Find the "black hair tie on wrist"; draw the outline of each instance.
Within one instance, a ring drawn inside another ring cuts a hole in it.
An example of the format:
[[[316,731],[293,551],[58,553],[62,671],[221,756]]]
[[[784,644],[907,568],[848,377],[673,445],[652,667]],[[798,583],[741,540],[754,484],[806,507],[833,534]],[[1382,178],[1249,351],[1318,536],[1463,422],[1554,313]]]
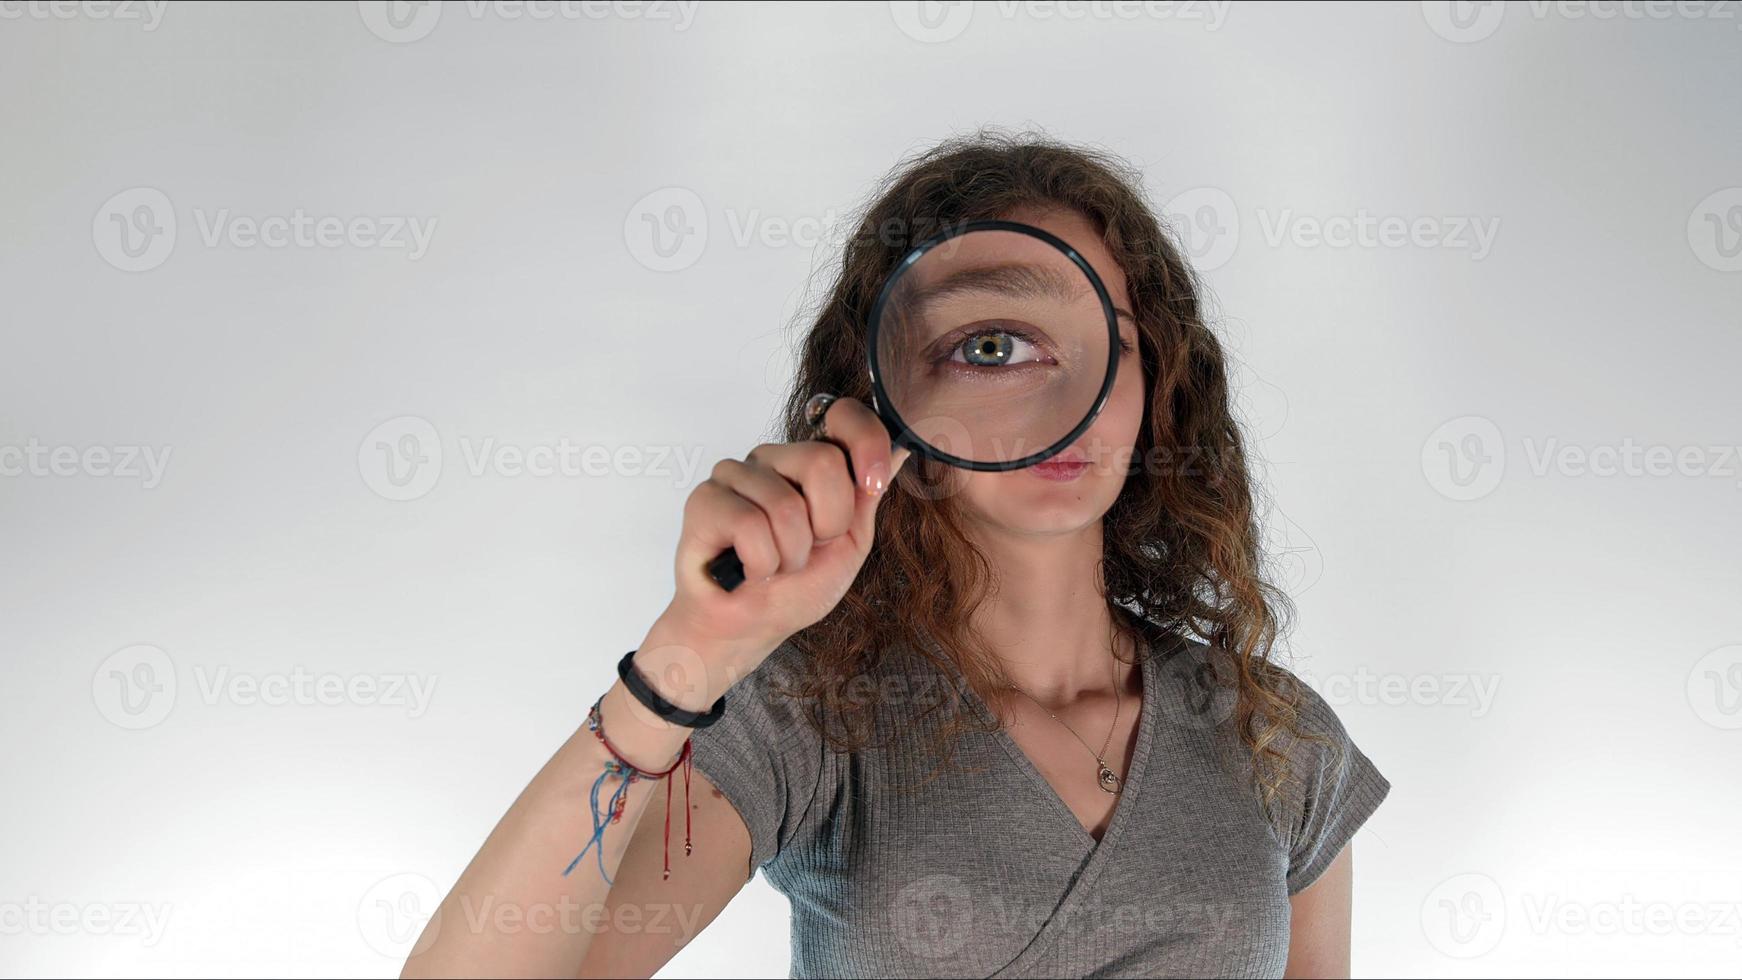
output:
[[[721,696],[706,713],[698,713],[681,708],[667,701],[651,687],[634,667],[633,658],[638,651],[630,650],[618,663],[618,674],[628,691],[648,710],[663,720],[677,725],[694,729],[707,728],[719,720],[725,710],[725,695]]]

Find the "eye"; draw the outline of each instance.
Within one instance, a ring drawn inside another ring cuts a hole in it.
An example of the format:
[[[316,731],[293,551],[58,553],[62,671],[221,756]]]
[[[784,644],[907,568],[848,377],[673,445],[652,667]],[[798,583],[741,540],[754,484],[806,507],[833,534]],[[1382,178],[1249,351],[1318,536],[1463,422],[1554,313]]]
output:
[[[982,329],[966,335],[954,348],[949,359],[954,362],[967,364],[974,367],[995,367],[1041,360],[1044,355],[1033,342],[1018,332],[1005,329]]]

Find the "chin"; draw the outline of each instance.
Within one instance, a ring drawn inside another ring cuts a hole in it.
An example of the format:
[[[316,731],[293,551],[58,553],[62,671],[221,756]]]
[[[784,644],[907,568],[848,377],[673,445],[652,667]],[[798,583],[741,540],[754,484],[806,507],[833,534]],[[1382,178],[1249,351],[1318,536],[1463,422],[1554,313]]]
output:
[[[1098,524],[1112,505],[1119,488],[1100,485],[1109,482],[1090,475],[1066,482],[1050,481],[1023,471],[1001,475],[1000,484],[982,499],[969,500],[970,505],[983,523],[1010,533],[1026,535],[1053,535],[1074,533]]]

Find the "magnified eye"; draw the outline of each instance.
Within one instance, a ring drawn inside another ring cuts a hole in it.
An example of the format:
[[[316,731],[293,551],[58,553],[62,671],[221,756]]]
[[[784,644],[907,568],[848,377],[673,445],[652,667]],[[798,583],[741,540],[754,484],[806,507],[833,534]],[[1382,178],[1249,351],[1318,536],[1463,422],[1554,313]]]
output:
[[[1019,334],[1008,330],[983,330],[968,335],[955,347],[950,360],[976,367],[997,367],[1042,359],[1042,354],[1035,344]]]

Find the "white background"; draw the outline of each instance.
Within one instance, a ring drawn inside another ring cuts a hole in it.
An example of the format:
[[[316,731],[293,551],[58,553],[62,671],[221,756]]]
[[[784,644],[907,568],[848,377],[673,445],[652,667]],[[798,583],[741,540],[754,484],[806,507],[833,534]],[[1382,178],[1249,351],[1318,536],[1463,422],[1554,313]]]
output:
[[[1277,569],[1302,611],[1289,651],[1395,786],[1356,844],[1355,968],[1369,975],[1733,975],[1742,959],[1742,561],[1742,393],[1742,13],[1732,5],[1132,5],[572,6],[538,21],[514,5],[60,5],[0,3],[0,591],[1,969],[14,974],[391,975],[420,920],[667,601],[680,501],[719,456],[742,454],[768,432],[805,304],[828,278],[831,232],[903,155],[984,124],[1034,128],[1120,153],[1140,169],[1205,274],[1269,492]],[[786,902],[759,880],[666,972],[766,977],[787,971]],[[513,461],[568,445],[570,472],[526,476]]]

